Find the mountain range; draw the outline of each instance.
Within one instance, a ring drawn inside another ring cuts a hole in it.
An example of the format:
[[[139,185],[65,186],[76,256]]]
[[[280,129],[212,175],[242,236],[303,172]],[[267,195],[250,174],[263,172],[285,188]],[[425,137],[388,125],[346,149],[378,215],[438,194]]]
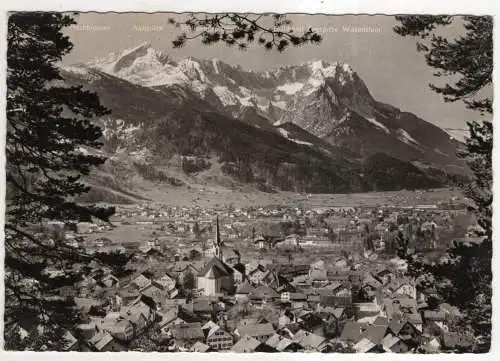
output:
[[[98,93],[103,104],[112,110],[110,117],[95,120],[104,128],[104,152],[110,159],[100,172],[107,186],[111,178],[119,191],[132,188],[118,181],[120,170],[127,179],[140,177],[178,187],[197,181],[225,182],[229,179],[239,184],[250,184],[263,191],[289,190],[298,192],[337,193],[360,191],[411,189],[445,186],[469,175],[465,163],[455,155],[462,144],[440,128],[412,114],[375,100],[364,82],[348,64],[314,61],[260,72],[244,70],[240,66],[227,64],[217,59],[201,59],[189,58],[177,61],[146,43],[131,49],[83,64],[61,66],[61,73],[68,84],[78,84]]]

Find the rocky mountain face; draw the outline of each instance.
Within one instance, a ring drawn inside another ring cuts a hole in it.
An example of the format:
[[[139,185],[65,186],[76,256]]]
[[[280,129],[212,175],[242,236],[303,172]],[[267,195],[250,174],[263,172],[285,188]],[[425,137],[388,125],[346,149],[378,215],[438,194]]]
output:
[[[188,157],[216,159],[224,173],[242,182],[257,184],[261,187],[313,192],[339,192],[432,187],[446,184],[450,179],[467,175],[464,164],[455,154],[460,143],[441,129],[411,114],[375,100],[358,74],[348,64],[313,61],[263,72],[248,71],[215,59],[205,60],[190,58],[177,62],[145,43],[130,50],[85,64],[62,67],[61,71],[68,82],[82,85],[97,92],[105,105],[112,109],[112,119],[99,120],[105,128],[107,151],[115,158],[118,151],[152,164],[170,164],[168,160]],[[192,173],[210,168],[210,161],[199,169],[191,167]],[[387,184],[387,177],[394,179],[396,175],[399,183]],[[401,176],[402,172],[408,172],[408,176]]]

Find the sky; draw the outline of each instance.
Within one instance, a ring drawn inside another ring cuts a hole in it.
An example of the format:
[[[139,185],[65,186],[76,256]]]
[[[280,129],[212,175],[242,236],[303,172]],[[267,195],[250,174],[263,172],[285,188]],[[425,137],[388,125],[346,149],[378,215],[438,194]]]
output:
[[[311,27],[324,37],[320,45],[308,45],[288,49],[282,53],[275,51],[265,51],[262,47],[254,46],[245,51],[220,45],[204,46],[195,38],[179,49],[173,48],[172,41],[182,30],[167,23],[169,18],[183,19],[184,15],[164,13],[82,13],[76,16],[77,25],[66,30],[74,45],[73,49],[62,61],[66,64],[79,63],[106,56],[110,53],[121,52],[147,41],[155,48],[167,52],[172,59],[178,60],[191,56],[204,59],[217,58],[229,64],[237,64],[248,70],[266,70],[289,64],[298,64],[312,60],[323,60],[329,62],[341,61],[350,64],[365,82],[375,99],[412,113],[443,128],[466,129],[466,121],[480,119],[478,113],[467,110],[462,102],[445,103],[440,95],[433,92],[429,87],[428,83],[443,84],[443,80],[433,76],[433,70],[426,65],[423,54],[416,51],[416,38],[400,36],[393,31],[393,27],[397,22],[393,16],[375,15],[304,15],[294,14],[288,15],[295,33],[299,33]],[[464,32],[462,24],[458,21],[441,31],[445,37],[455,38]]]

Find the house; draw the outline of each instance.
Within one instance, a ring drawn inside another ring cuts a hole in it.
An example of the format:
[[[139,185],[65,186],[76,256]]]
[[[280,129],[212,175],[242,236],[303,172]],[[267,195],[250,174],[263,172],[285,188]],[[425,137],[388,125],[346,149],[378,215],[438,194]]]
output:
[[[382,339],[381,343],[383,347],[389,350],[394,353],[405,353],[409,351],[409,346],[402,340],[400,338],[389,333]]]
[[[278,327],[281,328],[282,328],[291,323],[294,319],[295,318],[293,314],[287,310],[288,311],[282,312],[281,311],[280,316],[278,320]]]
[[[234,281],[236,284],[240,284],[245,280],[246,276],[245,271],[245,267],[243,264],[239,263],[232,267],[233,269],[233,277]]]
[[[183,324],[188,322],[190,318],[182,317],[185,315],[182,311],[182,307],[177,306],[168,310],[167,312],[158,314],[161,316],[161,320],[158,325],[162,332],[166,333],[169,328],[173,325]]]
[[[154,301],[157,306],[161,308],[167,298],[168,299],[170,296],[170,294],[168,290],[167,290],[160,284],[153,280],[150,284],[141,290],[141,294],[150,298]]]
[[[417,299],[417,294],[416,290],[415,285],[408,281],[392,281],[387,287],[391,292],[392,290],[393,295],[403,295],[413,299]]]
[[[375,275],[377,279],[379,279],[382,284],[385,285],[391,282],[395,277],[394,273],[387,269],[384,269],[380,271]]]
[[[250,283],[246,282],[239,284],[236,290],[235,297],[238,300],[248,299],[250,293],[252,293],[255,289]]]
[[[246,268],[250,270],[248,274],[248,279],[254,284],[259,284],[262,282],[261,281],[268,272],[264,266],[260,264],[259,264],[254,268],[248,267]]]
[[[311,264],[310,267],[309,273],[309,277],[313,279],[323,279],[327,277],[327,272],[325,264],[323,260],[320,260],[316,262]]]
[[[186,299],[184,298],[175,298],[166,300],[162,306],[163,311],[164,310],[168,310],[174,307],[187,305],[186,304]]]
[[[298,248],[299,246],[299,241],[300,237],[295,234],[294,234],[286,236],[284,240],[280,238],[274,240],[273,242],[276,248],[286,250],[294,250]]]
[[[441,341],[442,348],[448,350],[469,350],[474,343],[475,339],[473,335],[468,333],[449,332],[445,332],[442,336]]]
[[[176,285],[176,281],[174,277],[169,275],[170,274],[165,274],[160,278],[155,280],[156,283],[160,285],[165,289],[168,291],[172,291],[175,287]]]
[[[210,320],[203,324],[202,329],[206,337],[206,334],[207,336],[209,330],[210,330],[214,327],[218,326],[218,324],[211,320]]]
[[[266,352],[275,352],[275,349],[263,343],[248,335],[245,335],[231,348],[231,352],[240,353]]]
[[[461,317],[463,317],[462,314],[457,307],[449,305],[448,303],[441,303],[439,306],[439,310],[445,312],[446,318],[446,324],[449,325],[455,324],[456,322],[460,320]]]
[[[424,310],[423,313],[423,317],[425,324],[430,323],[434,321],[440,322],[444,322],[446,319],[446,315],[445,311],[437,310]]]
[[[77,296],[77,288],[76,290],[74,286],[65,286],[58,288],[54,291],[58,292],[56,293],[62,297],[68,298],[72,298]]]
[[[372,324],[375,325],[379,325],[388,326],[389,322],[390,321],[386,318],[388,317],[380,316],[376,316]]]
[[[85,314],[89,314],[88,313],[92,307],[96,307],[100,306],[100,301],[96,299],[90,298],[78,297],[74,297],[75,308]],[[134,297],[137,298],[137,292]]]
[[[379,288],[370,283],[364,283],[361,288],[360,291],[363,296],[362,298],[366,301],[367,300],[373,300],[376,296],[377,292],[379,289]]]
[[[139,292],[135,287],[125,287],[127,288],[122,288],[118,290],[115,296],[115,301],[119,308],[123,305],[127,305],[131,302],[137,299],[140,293]]]
[[[318,313],[307,310],[300,310],[296,314],[296,320],[302,327],[302,328],[310,331],[320,336],[324,336],[324,323],[322,317]]]
[[[206,344],[215,350],[230,350],[233,346],[233,338],[231,334],[217,325],[216,325],[209,329],[206,339]]]
[[[333,295],[333,301],[335,302],[336,306],[348,306],[352,304],[352,292],[350,288],[350,287],[343,283],[339,284],[336,284],[332,287],[331,287]]]
[[[199,250],[195,249],[191,249],[188,254],[188,258],[192,260],[200,260],[203,254]]]
[[[280,335],[279,334],[275,334],[269,338],[265,343],[267,345],[275,349],[276,351],[281,352],[297,352],[304,349],[299,343],[295,342],[288,338]]]
[[[81,336],[86,340],[90,339],[98,333],[100,332],[100,330],[96,322],[89,322],[91,323],[87,323],[77,324],[76,328]]]
[[[270,244],[263,236],[259,236],[255,238],[254,243],[255,247],[258,249],[266,249],[270,248]]]
[[[78,341],[70,331],[66,331],[63,336],[62,336],[65,343],[63,349],[65,351],[80,351],[80,344]]]
[[[435,353],[439,352],[440,348],[441,348],[441,344],[438,338],[434,337],[429,340],[424,342],[422,345],[422,347],[426,352],[431,353]]]
[[[203,343],[198,341],[190,348],[190,352],[196,352],[203,353],[213,351],[209,346]]]
[[[363,338],[353,346],[353,350],[357,353],[380,353],[387,352],[387,351],[382,345],[378,345],[366,338]]]
[[[346,313],[344,308],[334,308],[329,306],[327,307],[318,307],[317,311],[319,316],[320,316],[325,327],[325,335],[335,336],[340,335],[345,324],[347,319]]]
[[[175,262],[174,266],[168,270],[169,274],[173,277],[175,277],[177,282],[180,284],[184,283],[184,279],[189,275],[197,275],[203,267],[203,261],[179,261]]]
[[[448,327],[444,322],[438,321],[426,321],[425,325],[423,328],[423,332],[426,334],[439,337],[441,338],[442,337],[444,333],[449,332],[449,328]]]
[[[401,339],[405,341],[409,346],[413,346],[413,344],[417,344],[420,340],[421,332],[415,325],[408,321],[405,316],[396,315],[390,320],[388,328],[391,333],[395,336],[397,336]]]
[[[267,301],[272,301],[280,298],[280,296],[274,289],[270,287],[265,285],[260,285],[262,286],[259,286],[249,293],[249,297],[251,300],[262,301],[266,302]]]
[[[235,329],[239,327],[244,326],[252,325],[260,323],[265,323],[266,321],[263,322],[259,322],[259,319],[255,318],[244,318],[237,322],[235,328]]]
[[[255,339],[260,342],[264,342],[275,333],[274,329],[271,323],[267,323],[248,324],[239,326],[235,329],[234,334],[240,338],[247,335]]]
[[[352,292],[349,286],[342,282],[333,281],[325,286],[320,288],[316,291],[320,297],[320,303],[325,306],[347,306],[352,304]]]
[[[348,268],[348,263],[346,259],[344,258],[337,258],[333,263],[333,264],[335,268],[344,270]]]
[[[375,325],[371,324],[373,325],[367,325],[365,329],[363,331],[361,335],[362,338],[364,338],[368,339],[374,343],[375,344],[380,344],[382,340],[385,336],[387,333],[388,325]]]
[[[369,316],[375,316],[379,314],[381,310],[379,305],[377,303],[375,299],[373,302],[356,303],[355,306],[355,314],[357,319],[360,319]]]
[[[202,294],[208,296],[234,292],[234,272],[233,268],[223,262],[217,257],[213,257],[201,271],[197,274],[197,288],[201,290]]]
[[[151,324],[155,321],[156,313],[152,310],[150,306],[146,304],[139,298],[138,301],[126,307],[123,307],[120,312],[120,316],[124,319],[129,321],[133,324],[135,331],[135,335],[141,332]]]
[[[107,332],[100,332],[93,336],[88,342],[90,347],[94,350],[100,352],[115,352],[126,351],[125,347],[120,344]]]
[[[282,292],[281,295],[281,301],[286,302],[305,302],[307,301],[307,297],[304,293],[294,292]]]
[[[339,338],[342,341],[350,342],[355,343],[359,342],[361,340],[364,327],[361,323],[351,321],[347,321],[349,322],[346,322],[342,330],[341,334]]]
[[[292,341],[293,341],[299,344],[306,350],[312,350],[321,352],[327,345],[327,340],[323,337],[307,331],[301,329],[293,335]]]
[[[216,308],[215,304],[216,300],[212,298],[206,297],[198,297],[200,298],[195,298],[192,302],[191,307],[192,305],[192,311],[196,314],[201,316],[205,316],[209,317],[214,311]]]
[[[307,294],[307,301],[310,309],[318,309],[320,306],[321,308],[321,296],[318,294]]]
[[[280,286],[281,281],[279,276],[277,272],[275,270],[269,269],[262,277],[260,281],[260,284],[268,286],[272,288],[276,288]]]
[[[124,319],[118,319],[116,320],[106,320],[100,325],[101,329],[110,333],[115,339],[123,341],[130,341],[134,336],[134,328],[133,324],[129,321]]]
[[[120,283],[119,284],[119,279],[111,274],[105,276],[101,279],[101,283],[107,287],[119,287]]]
[[[185,323],[174,325],[170,327],[169,331],[175,341],[175,344],[179,347],[188,348],[197,343],[198,342],[204,342],[204,335],[199,322],[195,322],[193,323]]]
[[[142,289],[150,285],[151,284],[151,280],[149,278],[142,274],[139,274],[138,276],[133,279],[132,278],[131,284],[135,285],[138,289]]]

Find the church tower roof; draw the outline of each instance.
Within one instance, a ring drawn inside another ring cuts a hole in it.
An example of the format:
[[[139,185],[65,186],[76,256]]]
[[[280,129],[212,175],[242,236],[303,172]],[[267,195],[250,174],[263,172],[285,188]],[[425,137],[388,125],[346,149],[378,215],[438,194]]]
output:
[[[215,255],[215,256],[221,260],[223,259],[222,249],[223,243],[220,236],[219,219],[217,215],[216,222],[216,236],[214,241]]]

